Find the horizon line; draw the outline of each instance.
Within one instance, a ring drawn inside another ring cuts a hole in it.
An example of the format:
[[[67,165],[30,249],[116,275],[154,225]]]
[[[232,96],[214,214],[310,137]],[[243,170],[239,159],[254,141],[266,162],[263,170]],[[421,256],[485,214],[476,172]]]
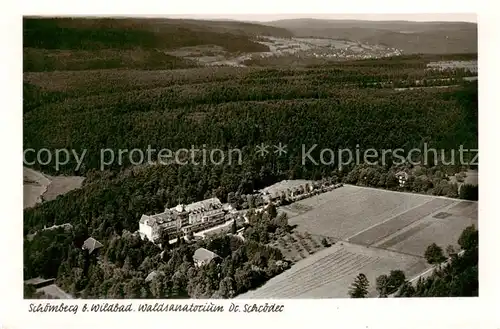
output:
[[[439,14],[414,14],[410,13],[408,14],[209,14],[205,15],[201,14],[184,14],[162,15],[129,15],[125,14],[109,15],[92,14],[88,15],[23,15],[23,18],[114,18],[162,19],[184,19],[212,21],[222,21],[227,20],[232,21],[256,23],[262,23],[285,20],[312,20],[335,21],[395,22],[428,23],[466,23],[477,24],[477,15],[473,13]],[[444,16],[442,17],[435,17],[435,19],[409,19],[409,16],[426,16],[428,15]],[[457,16],[463,17],[453,17],[445,18],[446,15]],[[334,16],[349,16],[347,17],[332,17]],[[385,16],[378,18],[375,16]],[[468,19],[464,19],[466,15]],[[398,18],[397,16],[404,16]]]

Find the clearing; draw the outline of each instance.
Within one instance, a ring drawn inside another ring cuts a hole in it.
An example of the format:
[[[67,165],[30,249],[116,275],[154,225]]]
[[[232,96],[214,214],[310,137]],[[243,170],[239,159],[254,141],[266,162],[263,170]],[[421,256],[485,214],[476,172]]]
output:
[[[346,239],[370,226],[378,224],[387,219],[405,212],[411,209],[422,205],[432,200],[431,196],[391,192],[383,190],[359,188],[355,186],[345,185],[340,188],[302,200],[284,208],[290,217],[289,225],[298,225],[299,229],[315,234],[329,236],[338,239]],[[294,212],[299,212],[306,210],[297,216],[292,217]]]
[[[290,216],[289,225],[297,225],[296,233],[279,240],[274,245],[282,250],[286,258],[297,262],[288,270],[270,280],[260,288],[243,294],[236,298],[347,298],[349,287],[358,273],[364,273],[370,282],[370,297],[377,296],[375,289],[375,278],[382,274],[388,274],[392,270],[403,270],[408,280],[431,268],[423,256],[428,245],[435,242],[444,249],[449,245],[457,246],[458,237],[464,228],[472,224],[478,226],[478,202],[392,191],[347,185],[343,187],[279,208]],[[326,237],[333,245],[322,250],[314,247],[324,247],[319,244],[320,237]],[[305,231],[310,233],[297,233]]]
[[[78,176],[48,176],[27,167],[23,167],[23,208],[27,208],[34,207],[35,205],[44,201],[49,201],[54,200],[57,196],[65,194],[74,189],[80,188],[85,178]]]
[[[49,201],[54,200],[57,196],[66,194],[70,191],[75,189],[80,188],[85,178],[80,176],[47,176],[51,181],[50,185],[48,186],[46,191],[43,195],[43,201]]]

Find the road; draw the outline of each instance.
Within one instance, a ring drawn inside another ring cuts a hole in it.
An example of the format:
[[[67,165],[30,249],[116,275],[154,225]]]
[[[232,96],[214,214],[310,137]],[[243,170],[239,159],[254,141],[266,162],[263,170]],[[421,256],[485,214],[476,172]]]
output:
[[[51,285],[37,289],[37,292],[42,292],[49,296],[53,298],[60,299],[74,299],[74,297],[64,291],[55,284],[51,284]]]

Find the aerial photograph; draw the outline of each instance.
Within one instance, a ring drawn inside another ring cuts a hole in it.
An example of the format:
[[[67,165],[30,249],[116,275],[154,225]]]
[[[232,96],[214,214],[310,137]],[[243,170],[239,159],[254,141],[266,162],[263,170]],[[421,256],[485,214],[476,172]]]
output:
[[[450,14],[447,20],[410,20],[403,14],[380,19],[320,17],[164,17],[23,16],[23,299],[315,299],[338,298],[470,297],[479,296],[478,261],[478,23],[473,19],[466,21]]]

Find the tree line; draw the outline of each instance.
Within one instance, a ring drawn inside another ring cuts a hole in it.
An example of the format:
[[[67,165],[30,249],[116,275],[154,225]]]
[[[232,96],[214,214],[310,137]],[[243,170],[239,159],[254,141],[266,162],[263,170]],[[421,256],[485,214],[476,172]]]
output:
[[[458,244],[462,251],[461,255],[452,245],[446,248],[448,256],[445,256],[442,249],[434,243],[429,246],[425,252],[425,256],[429,264],[435,265],[435,269],[431,275],[427,277],[420,277],[415,284],[408,281],[403,271],[399,270],[392,270],[389,275],[384,274],[377,277],[375,283],[377,294],[382,298],[391,295],[395,297],[465,297],[478,296],[478,250],[479,246],[478,231],[474,226],[469,226],[463,230],[458,240]],[[350,297],[355,298],[363,298],[369,296],[370,284],[365,274],[360,273],[355,279],[349,290]],[[443,263],[446,259],[450,259],[447,263]]]

